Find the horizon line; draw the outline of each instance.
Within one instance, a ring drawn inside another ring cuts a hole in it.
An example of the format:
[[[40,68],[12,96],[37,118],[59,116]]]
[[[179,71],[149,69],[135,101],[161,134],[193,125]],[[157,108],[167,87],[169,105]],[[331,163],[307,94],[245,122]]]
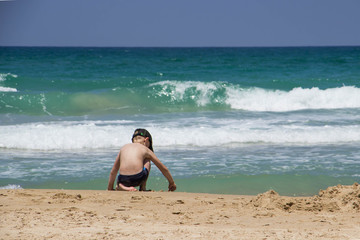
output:
[[[146,46],[106,46],[84,45],[86,46],[78,45],[0,45],[0,47],[25,47],[23,48],[29,47],[29,48],[33,47],[46,48],[46,47],[53,48],[301,48],[301,47],[305,48],[309,48],[332,47],[360,47],[360,45],[279,45],[249,46],[220,46],[222,45],[216,46],[162,46],[150,46],[152,45]]]

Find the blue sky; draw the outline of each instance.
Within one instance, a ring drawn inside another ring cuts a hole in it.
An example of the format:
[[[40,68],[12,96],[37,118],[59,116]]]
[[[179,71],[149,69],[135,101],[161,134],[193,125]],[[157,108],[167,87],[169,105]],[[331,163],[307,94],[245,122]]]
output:
[[[17,0],[15,1],[0,1],[0,46],[133,46],[153,46],[157,47],[190,46],[200,47],[215,46],[333,46],[360,45],[360,0],[221,0],[120,0]]]

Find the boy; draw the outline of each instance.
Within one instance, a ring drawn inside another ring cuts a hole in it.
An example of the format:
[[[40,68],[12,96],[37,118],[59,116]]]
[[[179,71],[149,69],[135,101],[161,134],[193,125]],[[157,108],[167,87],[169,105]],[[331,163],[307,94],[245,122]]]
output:
[[[118,170],[119,173],[116,190],[131,191],[137,191],[136,186],[140,186],[139,191],[146,191],[146,184],[149,174],[151,165],[150,161],[153,162],[167,179],[169,183],[168,190],[171,191],[176,191],[176,185],[168,169],[156,156],[153,152],[152,142],[152,138],[149,132],[145,129],[136,129],[132,137],[132,143],[126,145],[122,147],[116,159],[113,167],[110,173],[108,185],[108,190],[114,190],[113,187]]]

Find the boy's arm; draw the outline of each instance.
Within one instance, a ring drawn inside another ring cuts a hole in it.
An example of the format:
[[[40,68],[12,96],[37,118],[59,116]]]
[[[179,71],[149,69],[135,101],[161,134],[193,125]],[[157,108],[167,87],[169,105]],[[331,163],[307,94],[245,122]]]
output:
[[[114,190],[114,184],[116,177],[118,170],[119,172],[120,164],[120,151],[116,159],[112,169],[110,173],[108,185],[108,190]]]
[[[159,169],[162,173],[167,179],[169,183],[169,191],[175,191],[176,189],[176,185],[169,170],[168,169],[156,156],[152,151],[148,150],[147,153],[148,157],[146,158],[150,158]]]

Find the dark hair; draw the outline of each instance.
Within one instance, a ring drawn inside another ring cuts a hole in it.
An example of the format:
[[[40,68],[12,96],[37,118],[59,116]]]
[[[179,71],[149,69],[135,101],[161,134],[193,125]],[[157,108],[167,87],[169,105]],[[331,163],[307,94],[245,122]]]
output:
[[[149,139],[150,144],[149,148],[152,152],[153,151],[152,140],[151,134],[145,129],[142,129],[140,128],[135,130],[131,140],[132,140],[133,143],[133,138],[137,136],[142,136],[146,138],[147,136]]]

